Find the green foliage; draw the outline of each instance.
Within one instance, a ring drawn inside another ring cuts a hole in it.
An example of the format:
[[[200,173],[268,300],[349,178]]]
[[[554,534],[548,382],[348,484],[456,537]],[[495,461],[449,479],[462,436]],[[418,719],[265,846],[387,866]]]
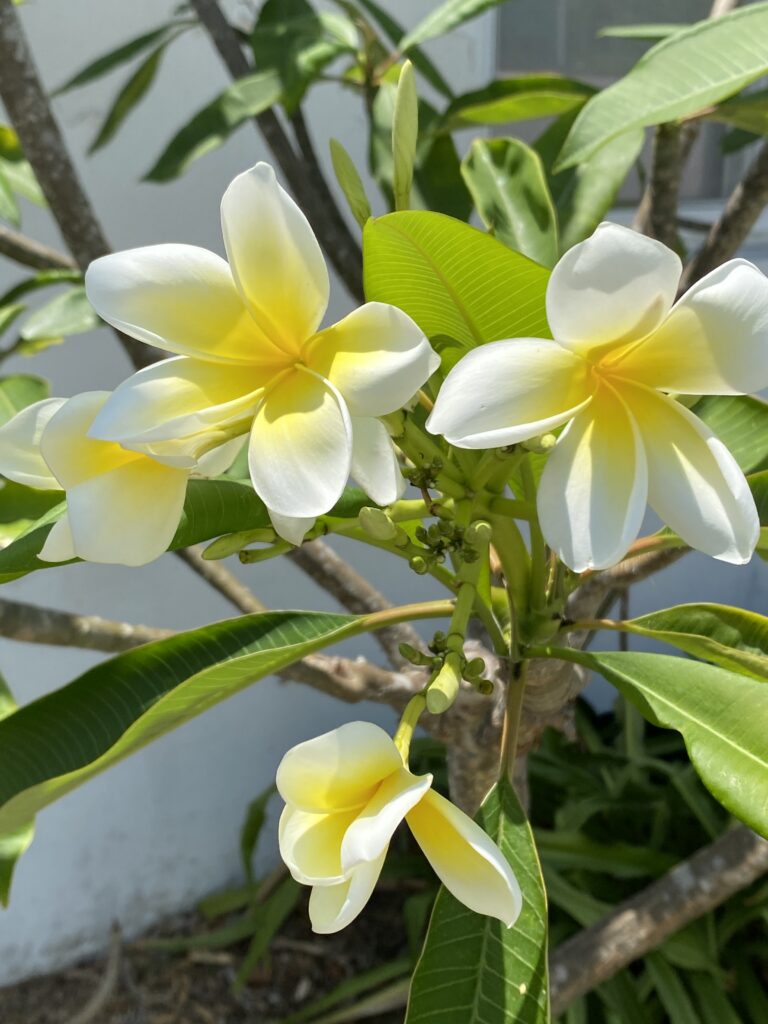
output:
[[[93,153],[107,144],[115,135],[129,114],[147,94],[157,75],[168,41],[167,39],[150,52],[118,92],[89,148],[89,153]]]
[[[250,803],[241,831],[240,840],[240,848],[241,860],[248,884],[252,885],[256,882],[253,870],[253,856],[266,819],[266,814],[268,803],[276,791],[276,787],[272,784]]]
[[[352,213],[360,227],[363,228],[366,222],[371,215],[371,208],[360,176],[351,158],[343,146],[336,139],[330,139],[330,150],[334,172]]]
[[[409,209],[418,137],[418,100],[412,62],[406,61],[402,66],[398,80],[392,122],[393,184],[394,203],[397,210]]]
[[[768,89],[762,89],[743,94],[718,105],[710,115],[712,119],[729,125],[744,132],[757,136],[762,136],[768,134]]]
[[[18,195],[39,206],[45,206],[45,199],[30,165],[24,158],[15,130],[6,125],[0,124],[0,216],[18,227],[20,220],[20,212],[16,197]]]
[[[563,170],[586,159],[607,142],[629,129],[662,123],[699,113],[730,96],[768,71],[768,49],[762,44],[768,32],[768,3],[757,3],[734,11],[718,19],[702,21],[664,39],[649,50],[626,76],[593,97],[579,113],[556,167]]]
[[[524,143],[514,138],[497,138],[489,140],[475,140],[462,164],[462,172],[481,218],[491,233],[508,246],[546,266],[553,267],[558,255],[557,218],[540,157]]]
[[[708,396],[699,400],[693,407],[693,412],[706,423],[727,447],[745,473],[754,473],[768,468],[768,403],[754,396]]]
[[[62,492],[55,490],[39,490],[23,486],[11,481],[3,481],[0,487],[0,548],[5,547],[27,530],[54,507],[60,504],[63,498]]]
[[[18,860],[30,845],[34,837],[34,821],[20,826],[12,832],[4,836],[0,835],[0,906],[7,906],[14,872]],[[16,710],[16,704],[5,680],[0,674],[0,722]]]
[[[407,52],[414,46],[448,32],[489,9],[500,5],[506,0],[445,0],[424,17],[399,43],[400,52]]]
[[[78,334],[95,329],[101,322],[88,300],[83,286],[77,286],[57,296],[52,300],[30,314],[21,328],[21,338],[28,343],[36,343]]]
[[[483,1024],[487,1022],[510,1024],[544,1024],[549,1021],[547,950],[547,912],[546,897],[532,832],[513,790],[504,779],[488,795],[477,817],[484,830],[492,837],[516,871],[523,895],[523,909],[517,923],[509,930],[497,920],[473,913],[442,888],[436,901],[424,949],[413,976],[405,1024]]]
[[[0,377],[0,426],[7,422],[20,410],[49,396],[49,386],[46,380],[39,377],[25,374],[16,374]]]
[[[620,25],[606,26],[599,31],[598,35],[602,37],[649,40],[664,39],[688,28],[688,23],[645,23],[647,24]]]
[[[544,302],[548,271],[490,236],[448,217],[434,213],[405,211],[369,220],[364,232],[364,279],[367,299],[396,304],[410,315],[430,338],[444,337],[466,348],[496,339],[528,336],[549,337]],[[483,266],[483,274],[477,272],[477,266]]]
[[[504,124],[544,117],[557,116],[579,109],[595,92],[594,88],[584,83],[556,74],[528,74],[496,80],[485,87],[456,97],[447,108],[442,122],[450,129],[475,124],[479,125]]]

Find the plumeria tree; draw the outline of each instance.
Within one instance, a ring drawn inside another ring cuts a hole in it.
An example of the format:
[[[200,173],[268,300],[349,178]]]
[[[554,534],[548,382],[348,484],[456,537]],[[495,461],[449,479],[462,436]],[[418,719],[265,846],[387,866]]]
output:
[[[407,34],[370,0],[340,4],[334,13],[268,0],[246,34],[206,0],[77,74],[68,89],[149,51],[106,117],[95,145],[106,144],[152,80],[165,46],[197,23],[205,28],[237,82],[181,130],[149,172],[154,181],[171,179],[216,138],[254,117],[276,159],[239,172],[220,204],[226,259],[190,244],[162,244],[111,254],[68,158],[10,0],[0,0],[0,92],[13,123],[1,140],[0,183],[29,192],[44,195],[72,252],[71,260],[8,228],[0,232],[0,250],[39,272],[0,301],[0,328],[26,314],[21,295],[56,280],[72,289],[27,317],[7,355],[102,321],[113,328],[137,369],[112,390],[51,398],[34,377],[5,377],[1,388],[12,413],[0,430],[1,500],[21,509],[0,557],[2,582],[77,560],[138,566],[175,550],[239,608],[239,617],[175,636],[8,603],[6,635],[123,651],[56,692],[6,715],[0,725],[0,882],[6,899],[15,862],[31,842],[36,812],[149,742],[259,679],[276,673],[349,701],[377,698],[401,716],[393,736],[372,723],[352,722],[287,751],[278,770],[280,852],[294,881],[311,888],[309,915],[315,932],[334,933],[364,913],[396,831],[404,820],[442,883],[410,988],[406,1022],[542,1022],[768,870],[768,618],[738,608],[698,603],[606,619],[625,588],[693,550],[739,566],[766,552],[768,413],[756,393],[768,386],[768,280],[736,252],[768,199],[765,143],[702,245],[690,254],[679,235],[677,195],[684,160],[704,117],[727,122],[751,146],[765,130],[765,97],[741,90],[768,72],[768,6],[717,4],[712,18],[692,26],[635,27],[635,35],[664,35],[626,76],[604,91],[550,74],[506,79],[457,97],[420,45],[493,4],[450,0]],[[546,892],[528,811],[526,756],[549,726],[572,729],[572,706],[592,670],[614,685],[630,714],[682,735],[693,770],[737,825],[627,905],[550,954]],[[341,82],[361,95],[370,119],[371,168],[392,211],[375,218],[354,160],[334,141],[332,162],[352,220],[339,210],[322,174],[301,111],[302,97],[338,60]],[[248,566],[289,556],[338,598],[346,612],[269,611],[222,563],[235,555]],[[375,548],[441,588],[432,601],[393,607],[322,539],[331,534]],[[650,126],[655,126],[648,186],[633,228],[605,220]],[[451,135],[458,127],[552,118],[534,147],[512,137],[479,138],[460,161]],[[420,727],[446,742],[451,801],[414,762],[411,741]],[[589,642],[600,628],[663,640],[677,655],[592,650]],[[369,630],[379,637],[389,668],[320,652]],[[336,324],[324,323],[331,282],[323,249],[359,306]],[[444,100],[440,112],[420,97],[419,77]],[[662,525],[647,528],[649,506]],[[466,223],[475,208],[483,229]]]

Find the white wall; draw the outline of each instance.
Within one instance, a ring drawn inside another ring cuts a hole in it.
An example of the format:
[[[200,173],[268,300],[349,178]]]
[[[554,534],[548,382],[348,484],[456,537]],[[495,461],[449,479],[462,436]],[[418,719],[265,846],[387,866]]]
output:
[[[0,912],[0,984],[64,964],[104,945],[112,919],[130,934],[239,876],[237,833],[247,802],[270,782],[282,753],[293,743],[353,717],[369,717],[391,725],[390,713],[377,707],[348,708],[301,687],[265,681],[191,723],[39,814],[37,839],[18,867],[10,909]],[[114,249],[171,240],[200,244],[222,252],[217,205],[232,176],[268,154],[255,130],[246,125],[225,147],[199,161],[177,184],[161,186],[137,182],[176,128],[227,84],[226,76],[206,36],[198,30],[173,43],[149,100],[131,118],[114,143],[91,159],[83,156],[110,97],[127,72],[57,100],[55,108],[82,176]],[[81,565],[51,571],[8,585],[4,595],[45,605],[174,628],[188,628],[233,614],[225,602],[176,559],[170,556],[140,571]],[[39,0],[19,9],[47,87],[54,88],[94,56],[162,22],[175,5],[173,0],[69,0],[65,5]],[[41,372],[51,377],[55,394],[115,386],[129,366],[107,330],[72,339],[33,362],[16,359],[3,372]],[[94,654],[0,641],[0,668],[21,704],[57,688],[96,662]],[[487,16],[433,47],[457,89],[482,85],[493,72],[492,22]],[[365,125],[356,101],[333,86],[325,86],[313,96],[307,112],[324,162],[329,134],[339,138],[363,167]],[[309,581],[288,563],[240,570],[272,607],[333,607]],[[400,601],[430,596],[430,585],[399,566],[368,557],[363,564],[375,569],[377,586]],[[40,239],[61,245],[45,213],[28,207],[23,228]],[[406,24],[413,24],[433,6],[428,0],[399,0],[386,7]],[[339,284],[335,284],[329,316],[336,319],[351,307]],[[20,276],[4,260],[0,267],[0,292]],[[377,655],[370,640],[347,645],[346,653]],[[274,843],[264,842],[262,860],[275,857]]]

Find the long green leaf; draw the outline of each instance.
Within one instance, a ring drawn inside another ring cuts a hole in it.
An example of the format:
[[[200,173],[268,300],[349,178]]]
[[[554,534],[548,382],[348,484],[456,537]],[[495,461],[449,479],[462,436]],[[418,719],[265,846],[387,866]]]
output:
[[[300,1024],[317,1020],[320,1014],[342,1003],[354,998],[355,1006],[359,1005],[359,997],[377,987],[409,973],[410,963],[406,958],[381,964],[368,971],[356,975],[344,981],[331,991],[282,1020],[279,1024]]]
[[[163,40],[171,31],[175,31],[180,23],[165,24],[147,33],[142,34],[113,50],[103,55],[83,68],[54,91],[55,96],[86,84],[110,72],[119,66],[128,62]],[[183,24],[190,26],[196,24],[192,20]]]
[[[710,115],[711,119],[759,136],[768,134],[768,89],[762,89],[739,96],[718,105]]]
[[[414,973],[405,1024],[545,1024],[550,1020],[547,967],[547,911],[545,890],[532,833],[510,784],[504,779],[490,792],[477,817],[484,830],[493,837],[516,872],[523,894],[523,910],[517,923],[509,930],[497,920],[471,912],[444,889],[438,894],[423,952]]]
[[[555,74],[528,74],[493,81],[488,86],[456,97],[447,108],[441,123],[450,129],[472,125],[504,124],[544,117],[557,116],[580,108],[595,92],[594,88],[584,83]]]
[[[159,182],[169,181],[181,175],[193,161],[221,145],[244,121],[259,114],[279,101],[282,94],[282,84],[279,74],[272,69],[250,75],[235,82],[214,100],[195,115],[173,138],[145,176],[144,180]]]
[[[754,473],[768,468],[768,403],[754,396],[707,396],[695,404],[692,411],[703,420],[728,448],[745,473]]]
[[[406,61],[402,67],[398,81],[392,123],[393,181],[393,193],[396,210],[404,210],[409,208],[418,136],[418,103],[413,66],[410,61]]]
[[[402,52],[406,52],[413,46],[451,31],[467,21],[476,17],[485,11],[506,1],[504,0],[444,0],[444,2],[435,8],[428,14],[400,41],[399,48]]]
[[[23,486],[11,481],[3,481],[0,487],[0,549],[8,545],[61,502],[62,492],[54,490],[39,490]]]
[[[757,679],[768,680],[768,617],[738,608],[706,603],[675,606],[619,623],[622,630],[668,643],[698,658]]]
[[[333,137],[330,141],[330,152],[335,175],[358,225],[362,228],[371,215],[371,208],[361,179],[352,159],[344,147]]]
[[[548,271],[495,239],[454,219],[435,213],[404,211],[369,220],[364,231],[364,279],[367,298],[397,305],[409,314],[429,337],[446,336],[467,347],[502,338],[549,336],[544,301]]]
[[[688,23],[647,23],[643,24],[605,26],[597,33],[600,37],[649,40],[662,39],[666,38],[689,27]]]
[[[563,169],[586,159],[602,145],[631,128],[659,124],[695,114],[733,95],[768,71],[768,3],[757,3],[736,10],[718,19],[702,21],[661,41],[649,50],[626,76],[591,99],[580,112],[560,157],[558,168]]]
[[[302,894],[301,886],[291,877],[287,877],[265,902],[254,909],[254,933],[245,957],[236,975],[233,988],[235,992],[241,991],[256,967],[266,954],[273,939],[285,921],[295,908]]]
[[[34,838],[34,821],[22,825],[12,832],[5,836],[0,836],[0,905],[7,906],[12,880],[16,865],[19,859],[29,846]],[[0,674],[0,721],[16,711],[16,704],[4,678]]]
[[[147,93],[155,79],[169,39],[164,39],[141,63],[125,84],[121,87],[107,112],[97,133],[89,148],[89,153],[93,153],[107,144],[115,135],[132,110],[137,106]]]
[[[462,172],[482,221],[493,235],[510,247],[546,266],[553,266],[558,256],[558,239],[557,218],[541,160],[537,153],[521,141],[513,138],[497,138],[488,140],[475,140],[462,164]]]
[[[0,426],[12,418],[17,412],[26,407],[48,397],[50,392],[48,382],[38,376],[23,374],[16,374],[0,377]]]
[[[768,689],[763,682],[710,665],[669,656],[629,652],[589,652],[559,649],[556,655],[583,665],[600,673],[640,710],[644,717],[656,725],[677,730],[682,734],[691,760],[705,785],[728,810],[763,835],[768,835]]]
[[[670,966],[662,955],[658,953],[652,953],[645,959],[649,976],[667,1013],[668,1024],[701,1024],[701,1021],[677,972]]]

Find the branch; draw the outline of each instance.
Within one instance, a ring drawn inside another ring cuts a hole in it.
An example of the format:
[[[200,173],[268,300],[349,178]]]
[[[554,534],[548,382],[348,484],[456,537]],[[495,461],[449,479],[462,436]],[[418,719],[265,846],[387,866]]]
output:
[[[659,946],[671,935],[718,906],[768,872],[768,842],[744,826],[738,826],[679,864],[660,879],[610,912],[603,920],[582,931],[555,949],[550,960],[552,1016],[559,1016],[575,1000],[609,979],[633,961]]]
[[[36,270],[61,269],[76,269],[75,261],[69,256],[11,229],[0,225],[0,254],[20,264]]]
[[[325,590],[334,596],[343,607],[356,614],[382,610],[392,606],[388,599],[322,540],[315,540],[292,551],[289,556],[293,562]],[[401,668],[406,663],[399,652],[399,644],[403,642],[419,647],[423,644],[417,632],[407,624],[401,624],[377,631],[376,637],[394,667]]]
[[[361,302],[364,297],[362,282],[362,254],[327,185],[318,164],[307,166],[295,152],[274,111],[268,110],[256,116],[254,120],[270,150],[280,165],[291,189],[316,232],[329,259],[352,296]],[[208,33],[233,80],[252,74],[254,69],[245,58],[237,35],[223,13],[216,0],[191,0],[191,5]]]
[[[236,575],[218,562],[204,560],[202,556],[203,545],[196,545],[175,552],[193,571],[217,590],[235,607],[246,614],[265,611],[266,607],[246,585],[239,580]]]
[[[672,249],[677,247],[677,231],[676,218],[682,169],[683,151],[680,126],[673,123],[665,123],[657,126],[654,136],[652,170],[649,188],[650,205],[649,210],[650,229],[654,237]]]
[[[768,142],[763,144],[745,176],[732,193],[721,216],[715,223],[702,247],[685,269],[681,283],[681,291],[683,291],[726,260],[734,256],[748,235],[768,202]]]

